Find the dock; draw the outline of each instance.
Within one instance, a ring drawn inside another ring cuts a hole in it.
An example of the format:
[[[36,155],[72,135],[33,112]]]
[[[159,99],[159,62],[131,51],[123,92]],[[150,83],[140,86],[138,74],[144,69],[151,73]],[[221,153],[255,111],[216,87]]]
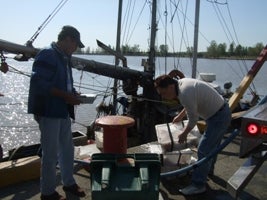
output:
[[[190,182],[190,172],[182,176],[162,178],[161,177],[160,186],[159,200],[194,200],[198,199],[217,200],[230,200],[235,199],[227,189],[227,182],[232,176],[246,160],[246,158],[239,158],[240,144],[240,136],[238,136],[224,149],[218,154],[218,158],[215,167],[214,175],[208,179],[207,186],[207,191],[203,194],[184,197],[177,189],[187,186]],[[35,200],[40,199],[40,194],[39,185],[40,187],[39,178],[34,180],[25,182],[2,188],[0,188],[0,199],[5,200],[24,200],[28,199]],[[256,200],[267,199],[267,191],[265,187],[267,182],[267,165],[265,161],[263,164],[243,191],[239,195],[238,199],[245,200]],[[60,179],[60,171],[57,172],[58,182],[57,191],[62,195],[66,196],[70,200],[84,199],[91,200],[90,169],[86,169],[80,164],[75,164],[75,173],[74,175],[78,185],[86,191],[86,196],[82,198],[77,197],[63,191]],[[128,149],[128,153],[138,153],[138,147],[133,147]]]

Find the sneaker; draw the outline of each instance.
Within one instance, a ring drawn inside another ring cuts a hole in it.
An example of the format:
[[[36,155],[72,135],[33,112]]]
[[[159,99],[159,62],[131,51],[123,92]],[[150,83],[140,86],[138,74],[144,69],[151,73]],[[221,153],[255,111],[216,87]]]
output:
[[[180,192],[184,195],[192,195],[204,193],[206,190],[206,186],[197,186],[193,184],[190,185],[182,189],[179,189],[179,193]]]
[[[69,192],[73,194],[74,195],[79,196],[77,197],[82,197],[86,196],[85,192],[76,184],[69,186],[63,186],[63,190],[66,192]]]
[[[52,193],[54,194],[49,195],[45,195],[41,194],[41,200],[66,200],[66,198],[65,198],[57,193],[57,192]]]

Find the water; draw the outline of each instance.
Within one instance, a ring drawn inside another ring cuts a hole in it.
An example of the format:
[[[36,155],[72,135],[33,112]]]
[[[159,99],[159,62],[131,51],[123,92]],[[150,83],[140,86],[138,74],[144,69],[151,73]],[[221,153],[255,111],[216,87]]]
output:
[[[0,92],[6,96],[0,98],[0,143],[3,147],[5,153],[10,149],[18,146],[39,143],[40,134],[37,123],[33,119],[32,115],[27,114],[27,98],[30,78],[28,76],[11,72],[15,70],[10,70],[7,74],[0,73]],[[106,87],[112,87],[113,84],[112,79],[94,74],[80,71],[74,69],[73,72],[76,89],[83,93],[91,93],[98,94],[97,98],[93,104],[84,104],[76,107],[76,121],[72,124],[72,129],[86,132],[86,128],[96,117],[97,112],[95,108],[103,99],[106,94],[108,97],[104,99],[107,104],[111,101],[110,96],[111,90]],[[216,74],[216,83],[223,87],[223,84],[230,80],[233,84],[232,90],[234,91],[239,84],[247,70],[245,69],[243,61],[231,60],[220,60],[198,59],[198,72],[211,72]],[[156,61],[156,76],[169,71],[178,66],[180,70],[184,72],[187,77],[191,77],[191,60],[184,58],[178,60],[173,58],[158,58]],[[265,83],[267,71],[267,64],[266,62],[256,77],[254,83],[259,95],[266,95],[266,90]],[[11,59],[7,59],[7,63],[11,66],[26,74],[30,74],[32,63],[34,61],[22,62],[18,62]],[[128,65],[130,68],[143,71],[143,67],[141,65],[141,59],[147,57],[135,57],[127,57]],[[114,63],[114,56],[85,56],[81,56],[101,62]],[[245,62],[249,69],[255,61],[247,60]],[[243,98],[251,98],[250,94],[246,93]],[[119,96],[123,96],[123,92],[119,92]],[[106,89],[108,92],[107,94],[103,93]],[[167,67],[165,67],[165,61],[167,61]]]

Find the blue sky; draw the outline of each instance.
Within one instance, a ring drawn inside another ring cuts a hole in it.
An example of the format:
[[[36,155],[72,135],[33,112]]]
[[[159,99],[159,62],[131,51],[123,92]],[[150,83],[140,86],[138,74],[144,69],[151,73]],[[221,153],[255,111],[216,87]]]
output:
[[[235,43],[239,43],[244,46],[253,46],[258,42],[262,42],[265,46],[267,43],[267,35],[266,16],[267,0],[216,0],[220,2],[228,2],[228,6],[225,5],[213,4],[206,0],[201,0],[199,29],[201,33],[199,36],[199,50],[205,50],[210,41],[214,40],[218,43],[226,43],[227,45],[234,40]],[[118,0],[69,0],[40,34],[34,42],[34,46],[40,48],[47,46],[53,41],[56,41],[58,32],[66,24],[75,26],[80,31],[82,40],[86,47],[93,49],[97,48],[96,38],[109,45],[115,46],[116,39]],[[30,38],[58,4],[61,0],[0,0],[1,9],[0,16],[1,20],[0,39],[6,40],[18,43],[23,45]],[[146,50],[148,47],[150,15],[149,7],[149,3],[146,3],[144,11],[140,17],[135,29],[133,29],[135,23],[143,5],[148,1],[142,0],[124,0],[124,13],[129,2],[135,3],[136,7],[133,13],[132,22],[129,31],[123,28],[122,35],[122,41],[125,45],[127,39],[129,45],[139,44],[141,49]],[[167,24],[168,30],[169,38],[175,37],[175,50],[185,49],[187,45],[193,46],[193,29],[195,0],[180,0],[179,9],[174,19],[178,19],[179,14],[181,22],[187,4],[187,17],[185,21],[186,27],[186,45],[182,42],[180,25],[176,22],[173,22],[174,32],[174,36],[171,35],[171,23]],[[164,27],[165,17],[161,14],[158,27],[156,44],[165,44],[165,31]],[[165,12],[165,0],[159,0],[159,10],[161,13]],[[214,8],[220,8],[216,11],[225,16],[219,21]],[[167,21],[170,22],[171,16],[171,10],[168,8]],[[166,0],[168,7],[171,2],[178,2],[178,0]],[[169,49],[173,43],[168,40]],[[228,29],[231,35],[224,34]],[[221,23],[227,24],[227,27],[222,27]],[[132,37],[129,36],[132,30]]]

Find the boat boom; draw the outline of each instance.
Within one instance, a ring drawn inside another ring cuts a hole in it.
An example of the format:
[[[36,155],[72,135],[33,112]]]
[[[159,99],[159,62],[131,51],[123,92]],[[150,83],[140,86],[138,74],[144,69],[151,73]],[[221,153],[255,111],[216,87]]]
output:
[[[18,54],[22,54],[28,57],[29,58],[33,57],[41,50],[33,47],[22,45],[21,45],[4,40],[0,39],[0,51],[2,51],[10,53]]]
[[[74,65],[74,69],[75,68],[79,70],[82,70],[96,74],[105,76],[125,81],[130,80],[135,80],[139,82],[141,86],[146,85],[149,80],[150,83],[154,76],[150,73],[131,69],[127,67],[117,67],[114,65],[98,62],[93,60],[89,60],[73,56],[72,61]]]
[[[96,74],[125,81],[133,80],[138,82],[141,86],[148,84],[150,84],[153,79],[153,77],[151,73],[145,72],[140,71],[131,69],[126,66],[124,67],[117,67],[114,65],[98,62],[96,61],[78,57],[74,55],[75,56],[72,56],[73,67],[79,70],[82,70]],[[22,45],[3,40],[0,39],[0,51],[17,54],[21,54],[25,57],[29,59],[30,58],[34,58],[36,54],[40,51],[40,49],[29,46]]]

